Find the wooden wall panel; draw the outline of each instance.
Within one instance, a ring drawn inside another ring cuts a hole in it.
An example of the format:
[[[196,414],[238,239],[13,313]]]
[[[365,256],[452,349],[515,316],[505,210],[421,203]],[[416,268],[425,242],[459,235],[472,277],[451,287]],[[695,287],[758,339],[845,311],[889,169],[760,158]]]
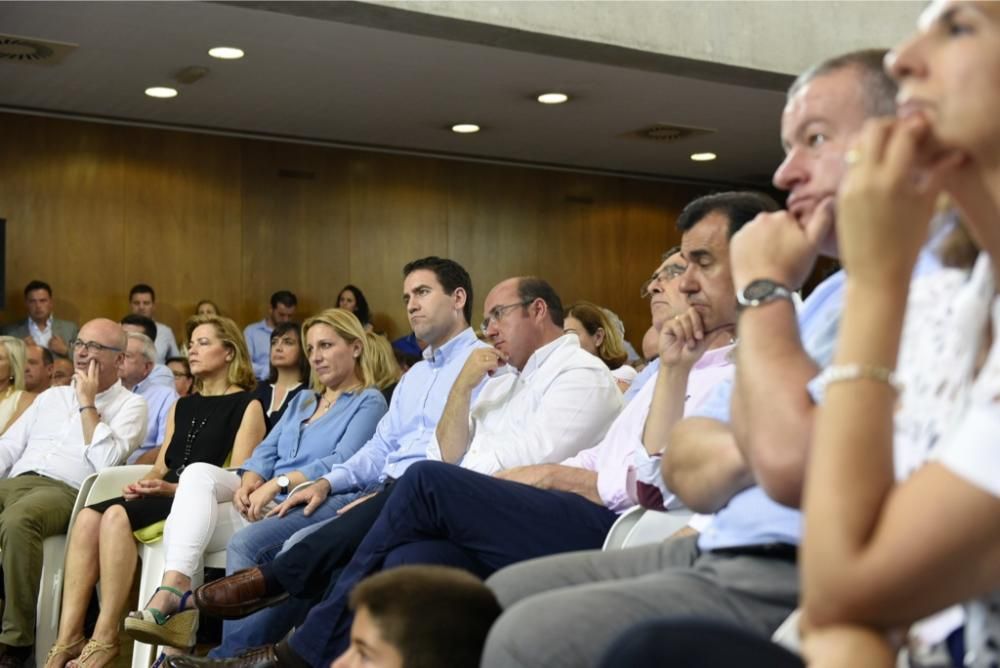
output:
[[[240,313],[243,322],[258,320],[265,315],[270,295],[277,290],[289,289],[299,297],[298,320],[327,307],[335,306],[339,289],[350,280],[350,262],[349,181],[346,162],[338,155],[317,147],[248,141],[244,141],[243,233],[244,237],[242,299]]]
[[[3,139],[0,143],[0,217],[7,219],[7,255],[6,260],[7,320],[26,317],[22,289],[29,280],[41,278],[53,286],[56,317],[75,320],[89,319],[96,313],[106,313],[117,304],[123,278],[122,264],[125,251],[123,185],[123,162],[120,144],[121,129],[100,125],[88,125],[9,115],[2,115]]]
[[[481,320],[483,299],[491,287],[508,276],[534,274],[550,280],[567,303],[585,298],[615,309],[626,323],[630,340],[637,346],[649,322],[648,306],[638,296],[638,288],[663,251],[678,238],[672,223],[683,204],[704,189],[620,178],[393,155],[11,115],[0,115],[0,217],[8,218],[7,300],[3,321],[25,317],[21,289],[26,281],[37,276],[54,284],[59,315],[83,321],[100,314],[118,318],[126,309],[127,290],[134,282],[150,282],[158,291],[158,316],[179,331],[199,298],[211,298],[242,324],[261,318],[271,292],[285,287],[298,293],[302,316],[333,304],[341,287],[351,281],[366,291],[377,327],[396,337],[409,331],[401,297],[401,267],[411,259],[433,254],[455,258],[469,270],[475,287],[474,314]]]
[[[212,298],[224,312],[232,315],[241,298],[240,274],[242,249],[240,143],[235,139],[176,132],[157,132],[135,128],[123,128],[120,136],[123,146],[125,170],[124,207],[125,221],[123,279],[115,286],[116,298],[111,314],[118,318],[128,312],[127,298],[130,287],[139,282],[153,286],[157,293],[156,318],[172,327],[179,341],[184,338],[184,324],[201,298]]]
[[[369,303],[376,329],[387,331],[390,336],[399,336],[409,332],[402,301],[402,267],[413,259],[431,255],[447,255],[448,227],[447,188],[451,175],[449,163],[417,158],[369,153],[353,153],[350,159],[350,245],[349,260],[351,282],[363,290]]]

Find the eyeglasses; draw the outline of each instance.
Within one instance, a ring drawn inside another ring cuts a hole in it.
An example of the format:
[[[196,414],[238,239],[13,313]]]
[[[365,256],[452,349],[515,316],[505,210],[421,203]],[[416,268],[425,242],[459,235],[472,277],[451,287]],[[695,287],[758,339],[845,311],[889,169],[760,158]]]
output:
[[[77,352],[85,348],[91,353],[98,353],[104,351],[117,352],[122,352],[123,349],[117,347],[109,346],[93,341],[84,341],[79,339],[75,339],[68,342],[74,351]]]
[[[523,301],[505,305],[499,305],[493,308],[486,316],[480,326],[481,332],[485,335],[491,323],[497,323],[512,309],[518,307],[523,307],[530,304],[535,300],[523,300]]]
[[[193,377],[189,374],[185,372],[181,371],[173,371],[173,376],[176,378],[190,378]]]
[[[648,298],[651,294],[651,288],[657,283],[663,285],[680,276],[686,271],[686,267],[675,264],[671,264],[661,271],[655,274],[645,281],[640,288],[640,298]]]

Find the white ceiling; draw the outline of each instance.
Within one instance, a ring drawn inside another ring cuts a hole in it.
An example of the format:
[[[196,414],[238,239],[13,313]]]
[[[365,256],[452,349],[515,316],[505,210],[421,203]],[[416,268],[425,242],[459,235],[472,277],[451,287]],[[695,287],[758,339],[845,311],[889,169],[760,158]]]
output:
[[[716,65],[699,74],[697,64],[617,57],[595,46],[601,58],[569,59],[565,41],[511,31],[511,38],[478,43],[469,24],[436,22],[434,31],[416,31],[413,12],[381,9],[375,17],[364,3],[338,3],[323,17],[324,5],[236,4],[188,2],[0,2],[0,33],[79,44],[60,65],[0,62],[0,111],[40,112],[275,137],[686,180],[763,185],[781,157],[777,133],[784,80],[771,78],[764,89],[738,83],[761,84],[761,74],[734,69],[721,77]],[[668,144],[622,137],[626,133],[657,123],[710,128],[715,134]],[[211,72],[192,85],[171,84],[174,73],[188,66],[207,66]],[[533,94],[552,89],[568,92],[575,98],[567,105],[545,106],[533,101]],[[226,62],[208,57],[208,48],[220,45],[238,46],[248,53],[243,60]],[[152,85],[175,85],[180,91],[178,98],[157,101],[142,94]],[[485,130],[477,135],[458,136],[447,130],[452,122],[478,122]],[[690,152],[715,151],[720,157],[713,163],[691,163]],[[453,28],[457,40],[441,38]]]

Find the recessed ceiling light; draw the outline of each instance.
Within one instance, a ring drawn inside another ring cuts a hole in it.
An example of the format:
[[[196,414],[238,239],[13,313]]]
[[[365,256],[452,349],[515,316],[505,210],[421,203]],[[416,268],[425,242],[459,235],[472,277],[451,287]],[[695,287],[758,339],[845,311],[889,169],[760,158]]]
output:
[[[467,134],[475,133],[480,131],[480,126],[475,124],[467,123],[452,125],[451,129],[454,133]]]
[[[221,59],[240,59],[245,55],[243,50],[233,47],[214,47],[208,51],[210,56]]]
[[[710,152],[703,152],[701,153],[695,153],[690,155],[690,159],[693,161],[711,161],[717,159],[717,154]]]
[[[563,93],[553,92],[541,94],[537,97],[537,101],[543,104],[560,104],[569,100],[569,96]]]
[[[145,90],[145,94],[151,97],[164,99],[176,97],[179,93],[176,89],[168,87],[150,87]]]

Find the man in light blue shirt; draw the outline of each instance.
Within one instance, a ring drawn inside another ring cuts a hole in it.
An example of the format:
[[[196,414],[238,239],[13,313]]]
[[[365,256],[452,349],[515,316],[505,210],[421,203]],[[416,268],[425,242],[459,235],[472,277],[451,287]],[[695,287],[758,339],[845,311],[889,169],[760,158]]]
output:
[[[133,313],[153,320],[156,302],[155,291],[149,284],[137,284],[131,288],[129,296],[130,309]],[[154,320],[156,335],[153,340],[157,353],[157,363],[163,365],[167,358],[181,356],[173,331],[168,325]]]
[[[469,326],[473,298],[471,278],[457,262],[430,256],[404,266],[403,299],[412,331],[429,346],[423,351],[423,360],[410,368],[397,385],[387,414],[381,419],[373,437],[355,455],[306,488],[292,495],[276,509],[276,515],[245,528],[234,536],[227,549],[227,574],[250,568],[225,580],[261,578],[261,565],[281,571],[281,561],[294,573],[300,566],[285,556],[295,553],[288,550],[272,562],[287,538],[291,545],[331,520],[340,524],[339,515],[349,506],[364,504],[359,510],[348,515],[359,543],[378,514],[387,495],[377,493],[390,488],[412,463],[426,459],[427,446],[434,434],[452,385],[473,349],[487,346],[479,341]],[[239,621],[226,621],[222,645],[211,652],[213,657],[227,657],[244,648],[279,640],[305,610],[305,602],[294,598],[284,604],[269,608]],[[302,580],[289,590],[294,594],[313,581]]]
[[[297,298],[295,294],[287,290],[281,290],[272,294],[270,298],[270,308],[266,317],[261,321],[249,324],[243,331],[251,358],[255,376],[259,381],[267,381],[270,371],[270,359],[271,333],[277,324],[288,322],[294,319],[297,305]]]
[[[147,404],[147,432],[144,440],[137,449],[130,454],[127,460],[128,464],[153,464],[163,443],[170,411],[178,397],[172,378],[169,385],[150,381],[151,372],[156,368],[155,360],[157,355],[154,343],[146,334],[131,332],[127,332],[128,340],[123,362],[119,370],[119,376],[125,388],[144,398]]]
[[[635,624],[655,617],[688,616],[724,621],[768,638],[798,602],[797,548],[802,520],[797,509],[812,431],[814,404],[807,385],[832,358],[842,300],[842,274],[830,277],[811,294],[797,315],[791,295],[807,279],[819,254],[837,257],[831,202],[847,167],[843,157],[867,117],[894,113],[895,84],[882,71],[883,52],[865,51],[830,60],[802,74],[791,87],[782,119],[782,139],[787,155],[772,179],[777,187],[789,191],[786,211],[761,215],[735,235],[730,249],[734,283],[741,306],[735,381],[720,388],[695,417],[684,419],[672,432],[662,460],[665,483],[694,511],[717,514],[702,535],[676,537],[658,544],[599,554],[583,553],[529,562],[500,571],[488,581],[506,610],[492,630],[482,659],[484,668],[512,665],[557,667],[595,664],[615,637]]]

